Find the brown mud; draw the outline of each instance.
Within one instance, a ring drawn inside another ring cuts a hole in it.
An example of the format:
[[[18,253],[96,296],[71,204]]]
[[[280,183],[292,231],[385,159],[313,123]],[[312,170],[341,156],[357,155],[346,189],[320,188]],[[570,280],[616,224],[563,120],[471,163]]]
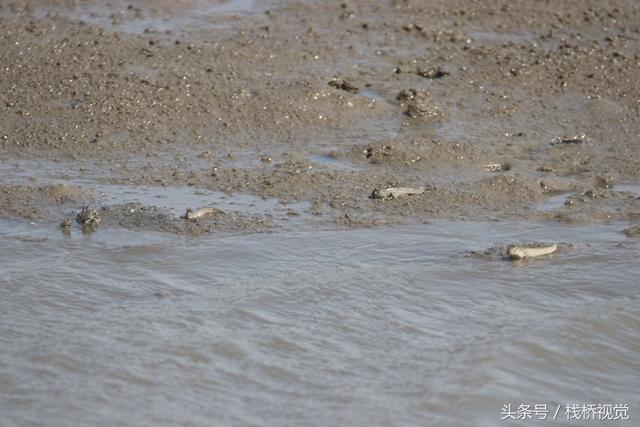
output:
[[[158,187],[188,187],[278,200],[282,203],[303,202],[308,206],[290,214],[334,227],[357,227],[427,221],[436,218],[558,220],[579,223],[640,220],[639,193],[619,188],[640,182],[640,5],[634,0],[541,2],[435,0],[335,1],[118,1],[0,1],[0,174],[0,216],[59,222],[79,209],[92,192],[81,183]],[[156,205],[132,206],[103,203],[103,225],[179,232],[236,231],[271,228],[270,216],[227,212],[219,218],[188,226]],[[425,193],[409,198],[376,201],[368,198],[374,188],[426,187]],[[28,176],[40,161],[51,162],[56,179]],[[11,164],[26,164],[22,179],[12,172]],[[548,208],[551,200],[566,192],[566,201]]]

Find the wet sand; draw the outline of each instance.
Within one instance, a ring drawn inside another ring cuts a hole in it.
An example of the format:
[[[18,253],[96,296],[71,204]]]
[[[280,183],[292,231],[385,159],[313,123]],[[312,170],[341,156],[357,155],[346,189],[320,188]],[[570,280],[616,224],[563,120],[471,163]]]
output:
[[[640,109],[639,6],[634,1],[581,1],[547,4],[448,1],[328,2],[210,2],[195,0],[175,2],[60,2],[3,1],[0,11],[0,46],[4,59],[0,72],[0,142],[2,149],[2,217],[40,218],[54,224],[71,215],[85,202],[107,203],[81,196],[66,205],[33,199],[22,187],[48,185],[46,177],[36,183],[9,181],[14,163],[46,161],[56,175],[96,184],[194,188],[309,204],[309,209],[299,212],[310,223],[319,222],[330,228],[363,227],[426,221],[436,218],[558,220],[579,223],[639,220],[639,194],[617,191],[620,184],[638,184],[640,131],[637,117]],[[378,201],[367,198],[374,188],[426,186],[426,193],[405,199]],[[580,200],[543,211],[536,208],[561,192],[568,192]]]

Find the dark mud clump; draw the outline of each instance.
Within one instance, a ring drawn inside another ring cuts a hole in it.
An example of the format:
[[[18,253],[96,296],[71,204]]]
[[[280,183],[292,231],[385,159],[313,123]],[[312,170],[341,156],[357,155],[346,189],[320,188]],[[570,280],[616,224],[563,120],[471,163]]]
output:
[[[441,117],[441,111],[431,96],[428,92],[414,89],[408,89],[400,92],[397,97],[406,108],[406,114],[413,118],[419,118],[435,120]]]
[[[639,237],[640,235],[640,226],[632,226],[622,231],[629,237]]]
[[[354,94],[359,92],[359,88],[350,82],[349,81],[337,78],[333,78],[329,83],[328,82],[329,86],[351,93],[355,93]]]

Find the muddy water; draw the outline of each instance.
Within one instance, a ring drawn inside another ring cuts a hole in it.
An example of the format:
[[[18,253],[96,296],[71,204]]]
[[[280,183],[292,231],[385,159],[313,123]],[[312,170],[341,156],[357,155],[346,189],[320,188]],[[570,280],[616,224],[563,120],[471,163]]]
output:
[[[532,223],[438,223],[379,230],[293,232],[198,238],[102,229],[90,235],[75,233],[68,237],[48,226],[3,220],[0,224],[1,257],[0,296],[0,411],[4,425],[275,425],[404,425],[485,426],[510,425],[499,417],[503,404],[546,403],[551,408],[569,403],[629,403],[632,420],[613,425],[632,425],[640,407],[640,340],[636,332],[640,326],[639,242],[618,232],[625,224],[583,227]],[[467,256],[469,250],[481,250],[501,241],[568,241],[573,247],[547,258],[530,262],[511,262]],[[562,410],[554,426],[566,423]]]

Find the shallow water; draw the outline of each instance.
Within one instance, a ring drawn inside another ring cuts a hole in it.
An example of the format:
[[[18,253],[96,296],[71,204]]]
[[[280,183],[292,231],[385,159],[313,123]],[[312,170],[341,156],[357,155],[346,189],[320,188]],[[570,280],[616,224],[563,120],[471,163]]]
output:
[[[101,182],[103,179],[92,173],[79,173],[68,165],[44,161],[24,161],[4,162],[0,161],[0,182],[18,185],[72,185],[80,187],[92,195],[83,203],[98,207],[105,207],[129,203],[138,203],[142,205],[156,207],[177,218],[185,214],[188,208],[195,209],[199,207],[213,206],[226,212],[238,212],[243,214],[268,216],[278,225],[297,223],[308,220],[308,216],[298,217],[301,213],[309,210],[310,203],[301,201],[294,202],[271,198],[263,198],[248,194],[216,191],[202,188],[183,186],[142,186],[107,184]],[[77,206],[76,213],[81,206]]]
[[[0,221],[0,410],[4,425],[196,425],[404,425],[485,426],[510,425],[499,418],[504,403],[546,403],[551,408],[570,403],[629,403],[631,420],[611,425],[633,425],[640,405],[640,286],[638,282],[640,242],[619,232],[625,224],[585,227],[519,222],[445,222],[381,230],[317,231],[196,238],[102,229],[90,235],[75,233],[68,237],[46,225]],[[568,241],[574,247],[544,259],[527,262],[510,262],[466,256],[469,250],[481,250],[501,241]],[[563,411],[555,422],[530,420],[513,425],[563,425]]]
[[[550,212],[565,206],[565,202],[573,195],[576,193],[568,191],[566,192],[561,192],[557,194],[551,196],[545,201],[535,206],[534,205],[534,209],[542,212]]]
[[[101,2],[73,2],[69,4],[41,4],[35,3],[33,8],[27,12],[18,10],[14,10],[10,7],[4,8],[0,4],[0,13],[10,17],[18,13],[29,13],[39,18],[50,17],[63,17],[72,21],[82,22],[111,31],[132,34],[141,34],[146,32],[184,34],[191,34],[196,33],[198,28],[229,25],[225,20],[235,17],[255,13],[265,10],[273,1],[239,0],[191,0],[180,2],[137,3],[118,0],[110,0]]]

